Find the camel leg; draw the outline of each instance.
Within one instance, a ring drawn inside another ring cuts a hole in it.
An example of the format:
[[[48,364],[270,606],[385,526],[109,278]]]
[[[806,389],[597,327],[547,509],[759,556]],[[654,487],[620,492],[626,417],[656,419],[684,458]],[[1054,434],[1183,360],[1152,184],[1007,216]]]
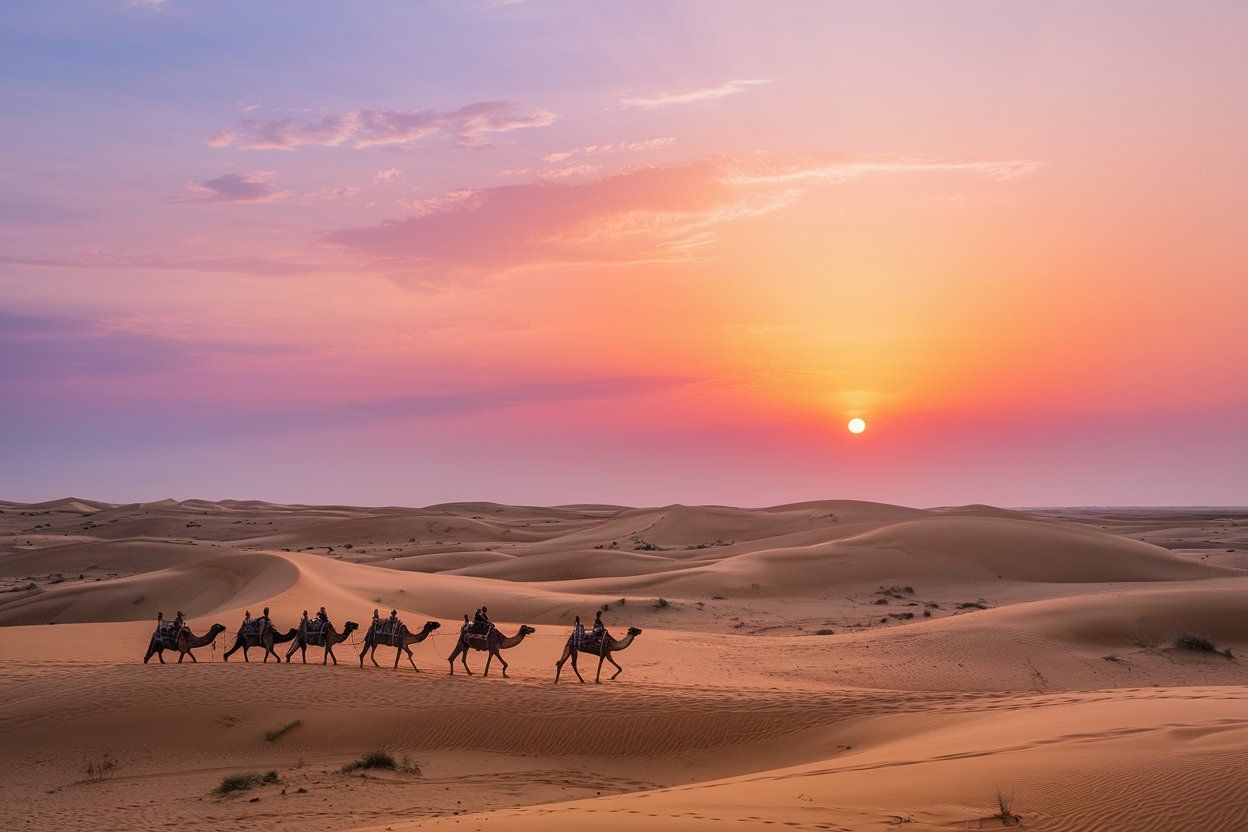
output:
[[[152,656],[156,653],[156,649],[154,643],[154,638],[153,642],[149,644],[149,647],[143,659],[143,663],[147,664]]]
[[[461,652],[462,644],[457,643],[457,644],[452,653],[448,658],[449,670],[449,675],[454,675],[454,662],[456,658]]]
[[[369,641],[365,639],[364,645],[359,655],[359,665],[362,669],[364,657],[367,652],[369,648]]]
[[[369,652],[369,657],[374,666],[380,668],[380,666],[377,662],[375,656],[375,652],[378,644],[374,643],[371,648]]]
[[[483,673],[483,678],[488,677],[488,672],[492,661],[495,655],[494,650],[490,649],[487,652],[487,659]]]
[[[414,655],[410,648],[405,645],[402,648],[405,653],[409,661],[413,668],[415,672],[420,672],[418,667],[414,664]]]
[[[578,679],[582,684],[585,683],[583,676],[579,673],[578,658],[579,651],[574,649],[573,649],[570,657],[572,668]]]
[[[501,653],[496,650],[494,654],[499,660],[502,667],[502,675],[504,678],[508,678],[507,673],[508,664],[501,655]]]
[[[560,659],[556,663],[556,676],[554,682],[556,684],[558,683],[563,665],[567,661],[571,654],[570,646],[565,644],[565,649]]]
[[[237,639],[235,643],[229,650],[224,652],[223,657],[223,662],[228,662],[229,657],[239,649],[240,649],[240,643]]]
[[[612,665],[616,667],[616,671],[609,679],[609,681],[614,680],[622,671],[622,667],[614,660],[612,656],[608,653],[605,657]]]
[[[606,655],[605,653],[600,654],[595,681],[596,684],[600,683],[600,678],[602,665]]]
[[[467,664],[466,660],[469,650],[468,646],[464,646],[460,655],[461,662],[467,675],[473,675],[472,672]]]
[[[332,658],[335,666],[337,665],[336,656],[334,655],[332,645],[328,645],[328,641],[325,648],[325,654],[323,658],[323,665],[326,664],[326,660]]]
[[[294,652],[299,646],[297,642],[292,643],[288,649],[285,658],[286,662],[289,663]],[[305,661],[306,664],[306,658]]]

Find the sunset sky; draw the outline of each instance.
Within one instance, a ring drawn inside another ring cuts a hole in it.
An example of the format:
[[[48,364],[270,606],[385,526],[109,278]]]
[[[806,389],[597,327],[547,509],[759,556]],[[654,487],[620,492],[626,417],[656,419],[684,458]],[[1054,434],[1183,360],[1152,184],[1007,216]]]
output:
[[[774,504],[804,499],[861,498],[920,505],[1243,504],[1248,494],[1248,5],[1230,2],[632,2],[303,0],[16,0],[0,7],[0,498],[35,500],[71,495],[112,500],[202,497],[409,505],[448,501]],[[867,419],[865,434],[847,432],[850,417]]]

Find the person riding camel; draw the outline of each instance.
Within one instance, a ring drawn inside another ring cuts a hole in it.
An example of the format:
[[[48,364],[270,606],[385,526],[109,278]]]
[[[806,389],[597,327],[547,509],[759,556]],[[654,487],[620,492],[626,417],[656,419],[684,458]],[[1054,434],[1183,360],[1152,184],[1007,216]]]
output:
[[[266,606],[263,610],[262,615],[254,621],[254,625],[259,633],[263,633],[267,627],[271,626],[270,613],[269,608]]]
[[[245,613],[240,630],[245,630],[250,627],[252,622],[252,618],[250,610],[246,610]]]
[[[601,637],[605,631],[605,626],[601,618],[602,613],[599,611],[595,614],[595,618],[589,637],[591,641],[596,641],[601,638]]]
[[[163,611],[158,611],[156,619],[156,632],[159,634],[166,625],[166,623],[163,618]]]
[[[572,635],[573,645],[579,648],[585,639],[585,630],[579,615],[575,617]]]
[[[463,619],[463,623],[461,627],[461,635],[464,635],[468,633],[471,627],[471,622],[468,614],[464,614]]]
[[[488,615],[488,609],[485,605],[478,610],[475,630],[480,634],[488,634],[493,627],[493,624]]]
[[[401,623],[398,617],[396,609],[392,609],[388,619],[385,624],[386,629],[393,634],[398,632]]]
[[[318,611],[315,616],[319,623],[320,628],[322,629],[329,624],[329,620],[326,609],[323,605]]]
[[[300,631],[306,636],[311,623],[309,617],[308,612],[305,608],[302,613],[302,617],[299,624]]]
[[[171,626],[171,631],[175,636],[180,633],[185,626],[185,617],[183,611],[179,610]]]

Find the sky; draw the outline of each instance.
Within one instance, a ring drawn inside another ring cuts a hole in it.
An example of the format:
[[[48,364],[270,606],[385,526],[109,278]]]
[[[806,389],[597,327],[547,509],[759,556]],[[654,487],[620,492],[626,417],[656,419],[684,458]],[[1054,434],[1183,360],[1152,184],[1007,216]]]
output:
[[[15,0],[0,9],[0,499],[35,501],[71,495],[117,501],[196,498],[414,506],[453,500],[560,503],[771,505],[810,499],[866,499],[917,505],[1223,505],[1248,503],[1248,55],[1248,5],[1232,2],[829,2],[461,0]]]

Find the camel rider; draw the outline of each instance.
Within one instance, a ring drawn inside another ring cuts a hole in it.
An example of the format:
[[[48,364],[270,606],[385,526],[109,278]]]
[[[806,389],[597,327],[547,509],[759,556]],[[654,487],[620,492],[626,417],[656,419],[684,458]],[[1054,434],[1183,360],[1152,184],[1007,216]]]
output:
[[[252,617],[250,611],[246,609],[245,613],[240,630],[247,630],[250,626],[252,622]]]
[[[491,629],[493,629],[493,624],[488,615],[488,607],[482,606],[479,612],[479,618],[477,622],[479,632],[483,634],[488,634]]]
[[[316,614],[316,617],[320,623],[320,628],[323,629],[329,624],[329,621],[326,609],[323,605]]]
[[[265,629],[271,625],[269,607],[264,607],[262,614],[255,622],[259,633],[263,633]]]
[[[578,614],[575,618],[572,635],[573,645],[579,648],[585,639],[585,629]]]
[[[601,617],[602,613],[598,611],[595,616],[595,617],[590,636],[591,640],[596,640],[600,638],[605,631],[605,626],[602,621]]]
[[[166,623],[163,618],[163,611],[158,611],[156,622],[156,630],[157,634],[160,634]]]
[[[185,619],[183,611],[179,609],[171,627],[171,631],[175,636],[180,633],[185,626]]]
[[[464,614],[463,619],[463,624],[461,627],[461,635],[466,635],[469,631],[471,627],[471,623],[468,614]]]
[[[309,629],[310,623],[308,612],[305,608],[302,613],[302,617],[299,626],[302,633],[306,636]]]
[[[389,617],[386,622],[386,628],[393,634],[398,632],[400,622],[397,614],[397,610],[392,609]]]

